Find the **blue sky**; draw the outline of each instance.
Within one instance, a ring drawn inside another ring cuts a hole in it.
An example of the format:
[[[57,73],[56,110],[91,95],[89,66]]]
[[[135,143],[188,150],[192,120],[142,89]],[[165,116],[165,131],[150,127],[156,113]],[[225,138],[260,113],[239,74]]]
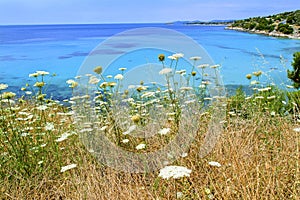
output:
[[[0,0],[0,24],[45,24],[88,23],[104,23],[159,22],[167,22],[181,20],[200,20],[207,21],[217,19],[239,19],[257,16],[262,16],[300,9],[300,0],[208,0]]]

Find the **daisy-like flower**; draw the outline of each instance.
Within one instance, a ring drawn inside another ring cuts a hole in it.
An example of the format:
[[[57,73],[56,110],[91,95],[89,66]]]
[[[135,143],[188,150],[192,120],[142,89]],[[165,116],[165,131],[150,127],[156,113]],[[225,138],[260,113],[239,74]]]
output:
[[[192,87],[188,87],[184,86],[179,89],[185,91],[186,91],[194,89]]]
[[[298,132],[300,132],[300,127],[296,127],[298,128],[294,128],[293,131]]]
[[[250,84],[252,85],[256,85],[259,84],[259,81],[253,80],[253,82],[252,80]]]
[[[172,70],[171,68],[164,68],[160,71],[159,72],[160,75],[164,75],[169,73],[173,71]]]
[[[211,166],[220,167],[221,167],[221,164],[219,162],[211,161],[207,163]]]
[[[45,75],[49,75],[49,72],[43,71],[36,71],[37,74],[44,76]]]
[[[190,60],[192,60],[196,61],[202,59],[202,58],[198,56],[197,56],[190,57]]]
[[[136,146],[137,151],[138,150],[145,149],[146,145],[147,144],[142,143]]]
[[[12,92],[5,92],[1,95],[3,99],[9,99],[7,100],[11,99],[16,96],[16,94]]]
[[[124,71],[128,69],[124,67],[123,67],[118,69],[121,71]]]
[[[255,99],[264,99],[264,97],[262,96],[256,96]]]
[[[47,122],[45,128],[45,130],[50,131],[54,129],[54,127],[53,123],[51,123]]]
[[[117,80],[122,80],[124,78],[122,74],[118,74],[113,78]]]
[[[129,142],[129,139],[123,139],[122,142],[123,143],[125,144]]]
[[[77,167],[77,164],[72,164],[65,166],[61,167],[60,173],[61,171],[62,173],[69,170]]]
[[[136,129],[136,125],[132,125],[132,127],[131,125],[127,131],[123,132],[123,135],[128,135],[129,134]]]
[[[48,107],[44,105],[39,105],[41,106],[36,107],[36,109],[41,111],[45,111]]]
[[[66,82],[69,86],[70,88],[74,88],[78,86],[78,82],[75,81],[71,79],[67,80]]]
[[[67,139],[68,139],[69,136],[73,135],[73,133],[65,132],[67,133],[64,133],[60,136],[62,137],[60,137],[54,141],[58,142],[61,142]]]
[[[212,65],[211,68],[215,69],[221,66],[217,64],[218,65]]]
[[[176,53],[176,54],[171,55],[174,57],[175,57],[176,60],[180,58],[184,57],[184,54],[180,53]]]
[[[196,67],[199,68],[203,69],[209,67],[209,64],[202,64]]]
[[[33,73],[28,75],[30,76],[28,77],[38,77],[40,75],[37,73]]]
[[[91,76],[89,79],[89,84],[95,84],[99,83],[100,80],[96,77],[95,76]]]
[[[1,82],[0,86],[0,90],[4,90],[8,88],[8,85],[6,84],[2,84]]]
[[[174,178],[175,179],[181,178],[187,176],[185,177],[189,177],[192,170],[189,169],[185,167],[181,166],[167,166],[162,169],[161,169],[159,174],[158,176],[163,178],[164,179]]]
[[[158,131],[160,132],[157,132],[161,135],[165,135],[169,133],[170,132],[170,128],[164,128]]]
[[[275,95],[267,97],[268,100],[272,100],[276,98],[276,96]]]
[[[268,91],[272,89],[271,87],[265,87],[267,88],[262,88],[258,89],[258,91],[263,92]]]
[[[171,55],[172,56],[168,56],[168,59],[175,60],[176,60],[176,57],[175,57]]]

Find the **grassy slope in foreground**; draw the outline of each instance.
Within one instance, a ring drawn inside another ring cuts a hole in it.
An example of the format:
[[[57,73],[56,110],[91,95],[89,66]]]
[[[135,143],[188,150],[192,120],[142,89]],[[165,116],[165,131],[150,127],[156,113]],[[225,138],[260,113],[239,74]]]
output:
[[[270,16],[262,17],[255,17],[241,20],[237,20],[233,23],[226,28],[240,31],[244,31],[253,33],[269,35],[269,36],[282,37],[286,37],[294,39],[300,39],[300,10],[290,12],[286,12]]]

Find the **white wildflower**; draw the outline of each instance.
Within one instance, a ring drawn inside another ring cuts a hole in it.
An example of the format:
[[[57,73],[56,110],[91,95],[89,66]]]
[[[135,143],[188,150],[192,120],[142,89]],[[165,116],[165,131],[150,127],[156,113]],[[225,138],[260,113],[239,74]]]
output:
[[[77,164],[72,164],[65,166],[61,167],[61,171],[59,172],[65,172],[66,171],[77,167]]]
[[[189,169],[185,167],[179,166],[167,166],[162,169],[161,169],[159,174],[158,176],[163,178],[164,179],[174,178],[175,179],[181,178],[185,176],[189,177],[192,170]]]
[[[196,67],[198,68],[202,68],[203,69],[209,67],[209,64],[202,64]]]
[[[123,139],[122,142],[123,143],[125,144],[129,142],[129,139]]]
[[[169,133],[170,132],[170,128],[164,128],[158,131],[160,132],[157,132],[161,135],[165,135]]]
[[[219,162],[211,161],[207,163],[209,164],[209,165],[217,167],[221,167],[221,164]]]
[[[183,198],[183,193],[181,192],[177,192],[176,194],[176,198],[181,199],[179,198]]]
[[[267,97],[268,100],[271,100],[276,98],[276,96],[275,95]]]
[[[213,65],[210,67],[214,69],[220,67],[220,65],[216,64],[218,65]]]
[[[43,71],[36,71],[37,74],[44,76],[45,75],[49,75],[49,72]]]
[[[294,128],[293,131],[298,132],[300,132],[300,127],[296,128]]]
[[[41,111],[45,111],[48,107],[44,105],[41,105],[37,107],[35,108]]]
[[[117,80],[122,80],[124,78],[122,74],[118,74],[113,78]]]
[[[252,85],[260,84],[259,83],[259,81],[254,80],[249,83]]]
[[[54,141],[58,142],[61,142],[65,140],[70,136],[74,134],[75,133],[71,133],[68,132],[64,133],[63,133],[60,138],[59,138]]]
[[[258,91],[263,92],[268,91],[272,89],[271,87],[265,87],[267,88],[262,88],[258,89]]]
[[[124,71],[128,69],[123,67],[118,69],[121,71]]]
[[[182,153],[181,156],[183,158],[187,157],[188,155],[188,153]]]
[[[123,135],[128,135],[129,134],[136,129],[136,125],[132,125],[132,127],[131,125],[127,131],[123,132]]]
[[[89,84],[98,84],[100,80],[96,77],[95,76],[91,76],[89,79]]]
[[[138,150],[145,149],[146,145],[147,144],[142,143],[136,146],[137,151]]]
[[[173,71],[172,70],[171,68],[163,68],[159,73],[160,75],[164,75],[169,73]]]
[[[45,130],[50,131],[54,129],[54,124],[52,123],[47,122],[45,128]]]
[[[262,96],[256,96],[255,99],[264,99],[264,97]]]
[[[202,58],[198,56],[197,56],[190,57],[190,60],[194,60],[194,61],[202,59]]]
[[[1,82],[0,86],[0,90],[4,90],[8,88],[8,85],[6,84],[2,84]]]
[[[180,53],[177,53],[172,55],[176,60],[180,58],[184,57],[184,54]]]

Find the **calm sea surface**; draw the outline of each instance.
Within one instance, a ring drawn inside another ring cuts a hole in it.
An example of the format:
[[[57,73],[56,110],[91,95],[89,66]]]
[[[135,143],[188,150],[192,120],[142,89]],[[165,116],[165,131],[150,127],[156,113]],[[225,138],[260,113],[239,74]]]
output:
[[[156,27],[172,29],[180,32],[190,37],[203,47],[211,57],[215,63],[221,65],[220,71],[225,85],[246,85],[250,82],[244,76],[257,70],[261,70],[268,73],[263,80],[269,83],[274,82],[277,84],[287,83],[286,74],[286,69],[290,67],[294,52],[300,51],[300,40],[296,40],[270,37],[229,30],[225,30],[223,26],[190,26],[178,24],[169,25],[165,24],[100,24],[98,25],[53,25],[9,26],[0,26],[0,83],[6,83],[10,85],[9,90],[22,94],[20,87],[25,85],[30,79],[27,75],[38,70],[43,70],[58,74],[57,76],[49,80],[50,87],[47,93],[59,99],[63,99],[70,94],[65,91],[67,87],[66,80],[74,77],[88,54],[100,43],[106,39],[116,34],[130,29],[146,27]]]

